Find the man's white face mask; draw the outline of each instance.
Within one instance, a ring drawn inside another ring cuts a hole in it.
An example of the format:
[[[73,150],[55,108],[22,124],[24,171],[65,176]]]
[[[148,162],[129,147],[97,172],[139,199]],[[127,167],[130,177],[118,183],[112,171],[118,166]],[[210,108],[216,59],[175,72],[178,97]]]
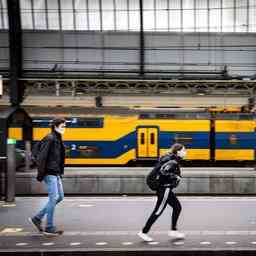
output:
[[[178,156],[183,159],[186,157],[187,153],[186,149],[184,148],[183,148],[179,151],[177,151],[177,156]]]
[[[63,135],[65,132],[65,127],[55,127],[55,131]]]

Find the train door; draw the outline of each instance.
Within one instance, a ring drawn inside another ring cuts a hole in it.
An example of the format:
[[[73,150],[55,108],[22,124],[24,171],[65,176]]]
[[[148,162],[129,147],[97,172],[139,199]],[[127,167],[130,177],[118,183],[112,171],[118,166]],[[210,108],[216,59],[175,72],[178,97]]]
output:
[[[154,127],[139,127],[137,130],[137,158],[157,158],[159,154],[158,145],[158,128]]]

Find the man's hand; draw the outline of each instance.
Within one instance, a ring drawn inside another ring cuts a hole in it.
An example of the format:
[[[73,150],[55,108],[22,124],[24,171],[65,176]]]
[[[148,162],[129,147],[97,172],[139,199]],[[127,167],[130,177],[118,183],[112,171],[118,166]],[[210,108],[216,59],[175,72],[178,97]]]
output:
[[[42,182],[43,181],[43,177],[41,176],[37,176],[36,180],[37,178],[37,181]]]

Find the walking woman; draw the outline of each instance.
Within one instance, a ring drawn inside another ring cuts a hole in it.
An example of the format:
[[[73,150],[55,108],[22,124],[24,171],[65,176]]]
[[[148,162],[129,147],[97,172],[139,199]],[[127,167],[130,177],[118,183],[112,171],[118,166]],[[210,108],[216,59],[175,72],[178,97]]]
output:
[[[182,207],[178,199],[172,189],[177,186],[181,178],[180,166],[179,165],[180,160],[185,158],[186,154],[186,149],[182,144],[176,143],[171,148],[169,152],[165,155],[161,157],[156,167],[154,168],[159,168],[159,187],[156,192],[157,196],[157,200],[156,205],[151,215],[147,221],[143,229],[138,234],[139,237],[145,241],[149,242],[153,240],[148,234],[152,226],[158,218],[163,212],[167,205],[167,204],[173,208],[172,218],[171,225],[171,229],[168,233],[169,236],[179,239],[184,239],[185,235],[177,230],[177,222],[181,212]],[[174,186],[174,182],[176,183]]]

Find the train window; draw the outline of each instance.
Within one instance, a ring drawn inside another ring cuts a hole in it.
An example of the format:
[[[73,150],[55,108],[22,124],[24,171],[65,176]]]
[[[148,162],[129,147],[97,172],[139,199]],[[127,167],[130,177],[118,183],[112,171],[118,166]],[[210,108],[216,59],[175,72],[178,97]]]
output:
[[[79,153],[78,158],[94,158],[99,157],[100,149],[99,147],[95,146],[78,146],[78,149],[77,149]]]
[[[226,120],[251,120],[255,119],[255,115],[254,115],[250,113],[231,113],[233,114],[229,113],[217,113],[215,117],[216,120],[223,120],[221,119]]]
[[[175,114],[171,114],[159,113],[142,113],[144,114],[140,114],[139,118],[142,119],[173,119],[175,118]]]
[[[181,119],[179,120],[186,119],[200,119],[198,120],[206,119],[210,119],[210,115],[209,113],[199,112],[191,113],[193,112],[177,112],[167,113],[161,112],[159,113],[143,113],[139,115],[139,118],[142,119]]]
[[[154,133],[151,133],[150,136],[150,142],[152,145],[155,144],[155,138]]]
[[[73,144],[69,145],[66,145],[65,147],[66,157],[69,158],[96,158],[100,157],[100,148],[96,146],[78,145]]]
[[[102,128],[103,126],[103,118],[78,118],[74,117],[76,118],[67,118],[66,120],[66,124],[67,128]],[[40,118],[34,118],[33,122],[33,126],[36,127],[44,128],[48,128],[52,119],[47,118],[43,117],[42,118],[38,117]]]
[[[73,119],[69,125],[69,127],[73,127],[86,128],[102,128],[103,126],[103,118],[85,118],[87,119],[75,118],[77,119]]]
[[[141,133],[141,142],[140,142],[142,145],[145,144],[145,133]]]
[[[177,134],[174,138],[174,139],[176,143],[182,143],[180,144],[186,145],[192,143],[192,136],[190,136],[183,134]]]
[[[34,117],[33,120],[33,127],[45,128],[49,128],[50,127],[50,123],[52,120],[51,118],[45,117]]]

